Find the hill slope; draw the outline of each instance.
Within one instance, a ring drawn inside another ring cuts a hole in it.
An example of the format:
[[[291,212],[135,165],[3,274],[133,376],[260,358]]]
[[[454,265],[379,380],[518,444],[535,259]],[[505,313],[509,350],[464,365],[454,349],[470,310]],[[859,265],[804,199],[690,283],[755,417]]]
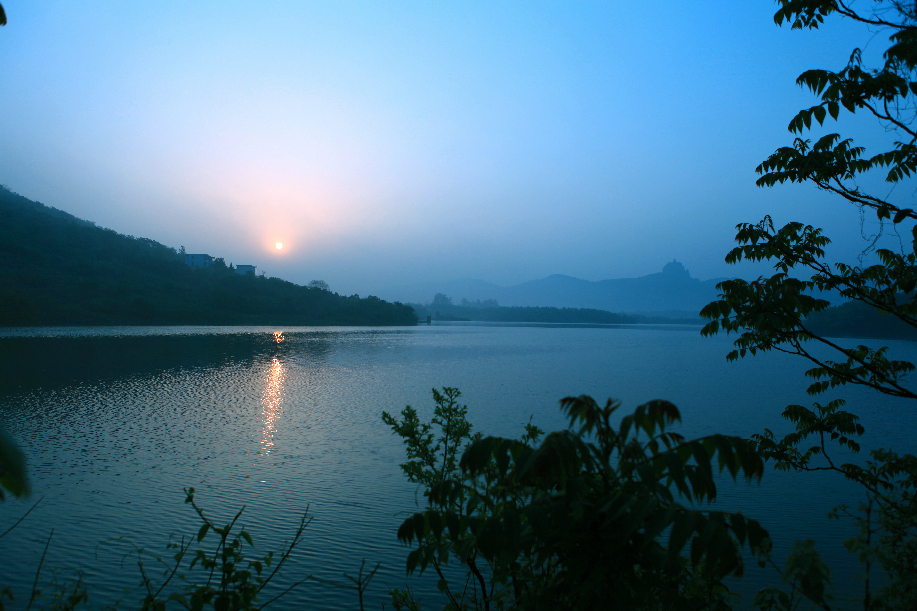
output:
[[[906,340],[917,341],[917,330],[893,316],[880,315],[873,307],[861,302],[848,302],[811,315],[805,322],[806,326],[816,334],[825,337],[842,337]],[[901,302],[905,302],[905,297],[900,295]]]
[[[202,269],[185,266],[183,257],[171,248],[149,239],[126,236],[0,188],[0,326],[49,325],[196,324],[375,325],[414,325],[417,319],[411,307],[374,298],[344,297],[326,290],[299,286],[281,279],[239,275],[225,266]]]

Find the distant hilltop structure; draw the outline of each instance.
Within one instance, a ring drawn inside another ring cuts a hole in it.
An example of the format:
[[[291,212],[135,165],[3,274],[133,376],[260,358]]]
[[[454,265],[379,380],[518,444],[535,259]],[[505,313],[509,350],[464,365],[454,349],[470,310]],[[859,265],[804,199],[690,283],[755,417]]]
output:
[[[207,254],[200,253],[196,254],[185,253],[185,264],[191,267],[200,267],[205,268],[214,266],[216,262],[215,258]],[[256,275],[257,266],[253,265],[238,265],[234,267],[235,272],[241,275],[245,275],[249,274]]]
[[[621,278],[590,281],[560,274],[505,287],[481,280],[462,280],[447,282],[419,284],[379,293],[382,298],[420,304],[429,302],[430,298],[438,293],[449,296],[458,304],[463,298],[471,302],[493,299],[506,307],[542,307],[598,309],[613,312],[653,314],[661,312],[677,312],[679,318],[694,316],[707,304],[718,299],[720,293],[716,286],[721,281],[731,279],[725,277],[706,280],[693,278],[683,263],[674,259],[659,266],[657,272],[634,278]]]
[[[663,273],[668,274],[683,276],[690,276],[689,272],[682,263],[677,262],[674,258],[673,261],[666,264],[663,268]]]

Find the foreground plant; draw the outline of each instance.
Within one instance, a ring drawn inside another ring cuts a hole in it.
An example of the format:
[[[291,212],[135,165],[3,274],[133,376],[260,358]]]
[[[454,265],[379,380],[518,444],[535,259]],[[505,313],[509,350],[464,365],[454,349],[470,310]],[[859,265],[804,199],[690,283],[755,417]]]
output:
[[[1,426],[0,429],[0,501],[5,500],[5,492],[12,494],[16,499],[29,494],[29,487],[26,475],[24,457],[21,451],[12,439],[8,436]]]
[[[163,611],[167,609],[183,608],[195,611],[210,609],[217,611],[251,611],[264,609],[307,581],[311,580],[356,592],[359,609],[364,610],[364,594],[380,565],[367,572],[363,561],[356,577],[343,574],[351,583],[343,584],[309,575],[279,591],[269,592],[268,588],[290,559],[311,520],[305,512],[293,537],[278,556],[272,551],[259,558],[251,559],[246,556],[247,548],[253,548],[253,539],[245,528],[235,528],[244,511],[244,506],[227,525],[220,526],[205,514],[194,498],[195,488],[185,489],[186,502],[192,506],[202,523],[196,535],[182,537],[180,542],[171,541],[166,545],[170,553],[167,557],[156,556],[142,548],[136,548],[137,565],[141,575],[140,589],[143,595],[141,600],[127,604],[124,599],[116,602],[117,607],[133,608],[134,604],[142,611]],[[36,573],[26,610],[67,611],[90,603],[90,589],[86,587],[81,570],[75,570],[76,578],[61,580],[55,570],[49,584],[39,588],[42,567],[53,533],[52,529]],[[18,602],[10,588],[0,586],[0,611],[5,610],[4,601]],[[148,567],[151,562],[162,567],[161,579],[157,584]],[[0,538],[22,522],[22,518],[1,535]],[[4,551],[0,546],[0,559]]]
[[[428,507],[404,521],[397,536],[412,547],[406,562],[408,572],[433,568],[439,576],[438,586],[447,598],[446,609],[527,609],[602,608],[612,601],[620,609],[726,609],[732,596],[722,580],[743,574],[742,545],[764,564],[772,543],[759,523],[742,515],[687,506],[678,500],[706,504],[716,499],[715,473],[725,471],[733,478],[760,479],[764,464],[749,441],[717,434],[689,441],[665,429],[681,419],[676,406],[664,401],[652,401],[623,417],[617,427],[611,423],[621,405],[608,401],[603,407],[587,396],[564,398],[561,403],[571,428],[548,435],[538,444],[542,432],[530,424],[520,440],[472,435],[457,389],[447,388],[435,393],[434,426],[421,423],[412,407],[404,409],[401,421],[385,413],[383,418],[404,441],[409,460],[401,466],[408,478],[423,485]],[[466,568],[466,580],[456,584],[449,580],[444,568],[453,558]],[[399,590],[396,602],[407,607],[406,593]]]
[[[187,609],[198,611],[211,607],[217,611],[236,611],[260,609],[272,603],[309,579],[302,579],[263,602],[259,596],[278,574],[300,542],[305,529],[311,521],[305,512],[292,540],[276,560],[273,552],[254,560],[246,559],[244,545],[253,546],[252,536],[243,528],[235,532],[235,527],[245,508],[241,509],[229,524],[221,527],[207,517],[194,500],[195,488],[185,489],[187,503],[191,504],[203,523],[195,537],[183,537],[179,543],[171,542],[167,547],[174,552],[169,561],[156,556],[156,562],[165,566],[162,582],[156,586],[143,563],[148,554],[142,549],[138,549],[138,565],[142,578],[141,586],[145,592],[140,609],[157,611],[166,609],[168,601],[174,602]],[[209,552],[201,546],[211,532],[216,535],[215,547]],[[203,573],[200,583],[187,572],[197,568]],[[185,584],[170,592],[170,585],[176,577]],[[190,561],[184,569],[182,564],[189,556]]]
[[[811,362],[809,395],[818,395],[848,384],[869,387],[881,396],[917,400],[908,378],[916,369],[913,363],[892,358],[888,347],[852,346],[817,333],[810,317],[830,307],[818,293],[835,293],[863,308],[896,320],[900,328],[917,329],[917,219],[908,182],[917,172],[917,3],[894,0],[877,0],[855,3],[843,0],[778,0],[777,24],[789,23],[793,29],[817,29],[831,17],[842,17],[866,26],[871,44],[878,44],[880,33],[888,35],[882,63],[874,69],[864,65],[862,50],[855,47],[841,70],[807,70],[795,82],[820,98],[814,106],[799,111],[788,126],[795,136],[792,145],[779,148],[757,167],[759,187],[788,183],[808,183],[858,207],[862,215],[875,213],[880,228],[869,239],[857,265],[827,262],[824,251],[830,240],[817,228],[797,221],[776,228],[771,218],[739,225],[735,247],[725,258],[730,264],[744,260],[773,262],[776,274],[749,282],[734,279],[717,285],[722,296],[700,312],[709,322],[702,331],[709,336],[722,330],[739,334],[729,360],[772,350],[799,356]],[[856,415],[843,410],[844,401],[837,399],[810,407],[790,405],[783,414],[797,430],[778,439],[769,429],[754,437],[760,451],[780,469],[835,472],[861,485],[868,498],[859,513],[840,507],[834,514],[852,516],[862,533],[847,543],[865,565],[864,609],[917,609],[917,457],[880,448],[871,450],[866,464],[834,461],[835,445],[857,453],[864,429]],[[842,112],[866,114],[877,119],[879,128],[893,137],[886,149],[871,153],[835,132],[821,135],[812,141],[803,134],[839,117]],[[878,563],[887,575],[884,586],[875,592],[869,572]],[[886,228],[897,237],[898,248],[874,248]],[[868,176],[883,173],[886,187],[867,192]],[[862,261],[874,250],[877,262],[862,267]]]

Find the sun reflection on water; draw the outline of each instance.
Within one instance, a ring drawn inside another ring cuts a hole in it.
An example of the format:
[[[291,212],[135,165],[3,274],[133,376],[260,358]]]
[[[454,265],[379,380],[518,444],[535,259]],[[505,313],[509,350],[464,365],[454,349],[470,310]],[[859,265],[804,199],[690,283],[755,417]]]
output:
[[[281,404],[283,396],[283,384],[285,373],[282,361],[278,357],[273,357],[262,399],[262,425],[261,456],[269,456],[274,448],[274,435],[281,410]]]

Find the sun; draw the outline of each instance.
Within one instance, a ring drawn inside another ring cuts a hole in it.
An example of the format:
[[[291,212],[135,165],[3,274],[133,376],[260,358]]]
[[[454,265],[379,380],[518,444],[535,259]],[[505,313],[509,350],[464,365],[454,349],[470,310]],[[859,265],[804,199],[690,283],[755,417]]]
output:
[[[283,244],[281,242],[277,242],[276,245],[276,249],[280,250],[281,249],[283,248]]]

